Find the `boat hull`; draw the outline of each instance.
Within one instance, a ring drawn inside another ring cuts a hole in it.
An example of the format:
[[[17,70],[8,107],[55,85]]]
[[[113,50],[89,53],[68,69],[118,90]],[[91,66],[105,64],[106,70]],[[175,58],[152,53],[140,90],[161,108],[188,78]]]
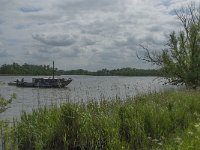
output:
[[[29,88],[27,87],[34,88],[64,88],[69,84],[71,83],[72,79],[70,78],[66,80],[64,79],[48,79],[38,78],[34,78],[32,82],[25,82],[22,80],[23,81],[11,82],[7,84],[10,85],[14,85],[18,87],[25,87]]]

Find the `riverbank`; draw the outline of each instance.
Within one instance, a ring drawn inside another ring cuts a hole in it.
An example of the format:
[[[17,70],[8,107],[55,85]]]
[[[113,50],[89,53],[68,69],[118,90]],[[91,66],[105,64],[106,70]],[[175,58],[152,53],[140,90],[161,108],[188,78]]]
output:
[[[75,148],[88,149],[156,149],[181,149],[196,148],[200,147],[200,143],[198,139],[200,139],[200,95],[199,91],[171,91],[173,92],[155,93],[147,94],[142,96],[138,96],[134,98],[129,98],[123,101],[118,98],[114,100],[110,101],[103,100],[99,102],[92,102],[73,104],[65,104],[58,108],[54,106],[50,108],[45,107],[34,110],[32,114],[22,113],[21,120],[19,123],[15,123],[15,126],[5,133],[9,139],[6,139],[8,148],[13,146],[20,149],[71,149]]]

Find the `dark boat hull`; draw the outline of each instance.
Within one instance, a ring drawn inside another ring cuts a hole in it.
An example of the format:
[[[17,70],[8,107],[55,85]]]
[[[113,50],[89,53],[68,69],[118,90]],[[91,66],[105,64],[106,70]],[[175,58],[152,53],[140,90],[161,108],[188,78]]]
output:
[[[62,79],[55,80],[53,79],[49,79],[48,82],[43,81],[42,78],[37,82],[21,82],[21,81],[16,83],[16,86],[19,87],[25,87],[29,88],[27,87],[34,88],[65,88],[70,82],[71,84],[72,79],[70,79],[70,78],[66,80]]]

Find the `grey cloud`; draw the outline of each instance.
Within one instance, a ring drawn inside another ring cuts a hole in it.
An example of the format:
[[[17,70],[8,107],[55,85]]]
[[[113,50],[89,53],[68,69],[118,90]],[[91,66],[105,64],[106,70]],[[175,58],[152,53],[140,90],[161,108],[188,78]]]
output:
[[[118,47],[122,49],[129,49],[137,51],[136,50],[138,49],[138,45],[142,43],[140,42],[144,40],[145,39],[140,39],[136,36],[138,36],[136,33],[135,35],[127,36],[127,38],[125,38],[122,40],[116,40],[114,43],[114,44],[116,47],[116,48]]]
[[[84,45],[87,46],[94,45],[96,42],[94,40],[90,39],[85,39],[84,41]]]
[[[2,58],[12,56],[5,50],[0,50],[0,57]]]
[[[105,51],[99,50],[95,53],[94,54],[95,57],[99,59],[98,60],[102,63],[103,62],[117,63],[122,62],[127,60],[125,59],[129,59],[129,57],[132,57],[134,52],[131,50],[125,48],[121,48],[115,49],[116,48],[110,49],[112,48],[108,49]]]
[[[81,54],[82,50],[81,47],[76,46],[72,46],[72,47],[66,49],[62,49],[61,53],[59,53],[59,57],[62,58],[77,57]]]
[[[4,21],[0,19],[0,24],[3,24],[4,22]]]
[[[51,56],[44,53],[35,52],[30,55],[28,55],[29,59],[31,59],[35,62],[40,61],[41,62],[45,60],[46,61],[51,61]]]
[[[173,0],[163,0],[162,4],[163,2],[163,5],[168,6],[170,6],[172,1]]]
[[[159,32],[163,31],[163,26],[157,25],[153,25],[149,27],[149,31],[154,32]]]
[[[60,53],[61,50],[57,48],[50,48],[46,47],[44,48],[45,47],[41,48],[38,50],[38,52],[43,53],[47,55],[55,53],[53,54],[57,53]]]
[[[24,13],[37,12],[44,10],[42,8],[30,7],[23,7],[19,9],[21,10],[20,11],[24,12]]]
[[[3,47],[3,44],[0,40],[0,48]]]
[[[119,59],[123,56],[120,54],[121,53],[111,50],[107,50],[109,51],[98,52],[96,55],[102,59],[102,61],[111,60],[111,59],[113,60],[116,59],[114,60]]]
[[[53,59],[58,60],[64,58],[72,58],[78,57],[81,53],[81,47],[76,46],[64,47],[53,47],[49,45],[34,45],[33,44],[31,52],[30,50],[28,50],[23,54],[25,55],[32,59],[33,58],[35,58],[41,61],[43,60],[41,59],[49,60],[53,58]]]
[[[109,35],[109,34],[111,35],[119,31],[120,29],[119,24],[118,26],[118,22],[114,22],[112,21],[108,18],[109,19],[106,19],[102,21],[94,21],[94,22],[90,24],[85,26],[85,28],[81,31],[84,33],[95,34],[93,35],[101,34],[105,34]]]
[[[80,39],[80,44],[83,46],[92,46],[96,44],[97,44],[98,40],[98,37],[94,35],[84,34],[86,35],[83,35]]]
[[[114,69],[114,68],[131,67],[136,67],[136,62],[138,61],[133,58],[136,58],[132,56],[135,56],[131,54],[134,52],[129,52],[128,50],[122,49],[108,49],[110,50],[100,52],[96,52],[92,58],[91,57],[90,62],[94,62],[88,65],[90,66],[87,67],[94,68],[96,67],[101,68],[110,68]],[[128,57],[127,55],[128,53]]]
[[[23,60],[26,62],[30,62],[36,64],[46,63],[52,61],[52,58],[54,58],[54,54],[55,54],[52,49],[50,50],[45,49],[44,47],[39,49],[38,49],[35,47],[30,50],[26,50],[23,54],[22,56],[24,56]]]
[[[24,25],[26,24],[19,24],[15,26],[15,28],[21,30],[26,29],[31,27],[31,25],[29,24]]]
[[[180,29],[175,16],[170,14],[171,11],[179,5],[182,4],[182,0],[160,0],[162,1],[150,0],[143,1],[135,0],[48,0],[48,2],[39,0],[18,0],[0,0],[0,40],[4,42],[0,49],[8,50],[6,54],[12,54],[16,55],[16,60],[20,60],[40,64],[46,63],[52,59],[56,59],[62,68],[66,64],[72,69],[77,67],[92,68],[95,70],[106,67],[109,68],[124,66],[142,66],[142,62],[137,62],[136,51],[140,51],[138,44],[149,43],[160,50],[165,40],[165,35],[169,34],[172,30],[176,31]],[[1,51],[5,56],[5,58],[11,58],[5,55],[6,51]],[[3,62],[1,58],[0,63]],[[188,2],[190,0],[184,0]]]
[[[148,35],[144,37],[143,42],[144,43],[148,43],[152,45],[156,45],[160,47],[162,44],[163,46],[163,42],[164,43],[166,39],[164,39],[162,35],[158,36],[149,34]]]
[[[98,1],[94,0],[75,0],[73,1],[66,1],[64,4],[63,2],[57,5],[59,9],[60,8],[63,9],[65,11],[70,12],[74,12],[72,13],[79,11],[89,11],[93,10],[91,11],[98,10],[107,10],[105,9],[111,6],[117,2],[117,0],[102,0]]]
[[[69,46],[75,43],[77,39],[77,37],[76,36],[67,34],[63,35],[64,34],[52,35],[38,34],[34,34],[32,35],[33,39],[34,39],[41,42],[42,43],[43,43],[47,45],[56,46]]]
[[[41,13],[31,13],[26,15],[26,18],[29,19],[36,21],[38,23],[43,22],[41,23],[47,22],[51,24],[54,22],[52,21],[58,21],[60,17],[60,15],[58,14],[54,14],[50,12],[43,12]]]
[[[59,53],[61,50],[60,51],[59,47],[53,47],[49,45],[43,45],[45,44],[41,45],[33,45],[32,47],[34,50],[39,52],[40,53],[46,54],[46,55]]]

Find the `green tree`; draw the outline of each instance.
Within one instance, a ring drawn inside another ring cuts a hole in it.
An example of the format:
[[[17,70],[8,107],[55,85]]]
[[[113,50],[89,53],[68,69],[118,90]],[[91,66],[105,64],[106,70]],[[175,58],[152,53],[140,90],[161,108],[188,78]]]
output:
[[[196,89],[200,84],[200,7],[197,8],[195,3],[191,3],[191,4],[187,6],[177,10],[175,12],[178,18],[181,22],[183,29],[179,33],[173,32],[170,34],[168,43],[166,48],[160,53],[156,52],[152,53],[147,47],[143,46],[141,47],[146,50],[144,56],[138,58],[152,63],[157,65],[161,67],[162,72],[164,76],[168,79],[169,83],[176,84],[174,85],[180,84],[184,84],[188,87]]]

